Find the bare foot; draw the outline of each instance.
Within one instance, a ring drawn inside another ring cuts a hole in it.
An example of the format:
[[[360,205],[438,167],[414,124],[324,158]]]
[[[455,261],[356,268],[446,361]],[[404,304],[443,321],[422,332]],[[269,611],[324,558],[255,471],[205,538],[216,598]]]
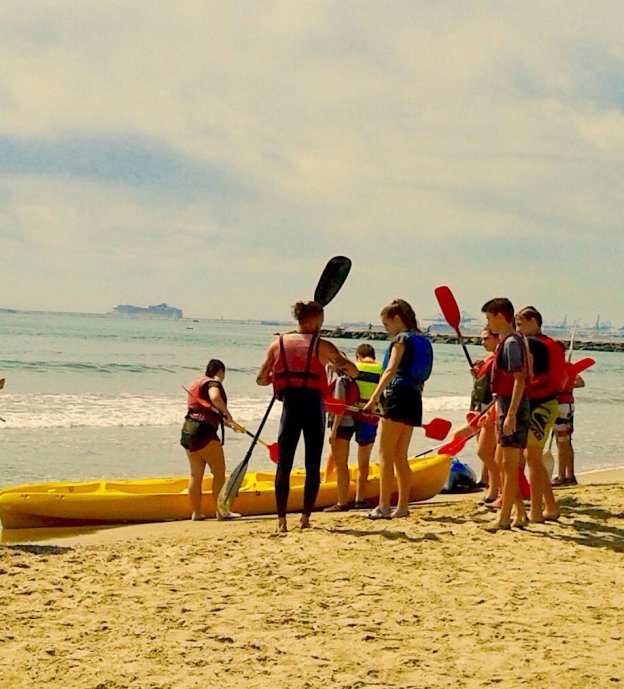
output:
[[[307,529],[311,528],[310,521],[309,522],[310,518],[308,515],[302,515],[301,518],[300,522],[300,526],[301,530]]]
[[[529,514],[529,519],[531,523],[538,524],[544,523],[545,519],[544,515],[541,512],[537,515]]]
[[[544,521],[551,521],[555,522],[559,520],[561,514],[559,510],[555,511],[557,512],[544,512],[543,517]]]
[[[206,519],[207,517],[201,513],[197,513],[193,512],[191,516],[191,520],[194,521],[202,521]]]
[[[528,517],[526,515],[522,517],[518,517],[512,522],[512,526],[515,528],[524,528],[528,525],[529,521]]]
[[[278,518],[277,534],[278,533],[287,533],[288,531],[286,518]]]
[[[490,533],[494,533],[498,531],[507,530],[511,529],[511,523],[502,523],[497,521],[492,523],[481,525],[482,529]]]

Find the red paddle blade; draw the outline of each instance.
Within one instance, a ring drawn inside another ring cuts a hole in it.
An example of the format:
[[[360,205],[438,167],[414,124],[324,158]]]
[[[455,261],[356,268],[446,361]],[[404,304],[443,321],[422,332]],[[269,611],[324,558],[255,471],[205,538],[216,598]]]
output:
[[[475,411],[471,411],[466,413],[466,420],[469,425],[473,427],[476,427],[479,419],[481,416],[480,412]]]
[[[447,436],[451,428],[452,424],[450,421],[439,418],[435,418],[427,424],[423,424],[422,428],[425,430],[425,436],[437,440],[444,440]]]
[[[335,415],[342,414],[347,410],[347,404],[331,396],[328,395],[324,397],[324,402],[327,413],[328,412]]]
[[[278,443],[273,443],[266,446],[269,452],[269,456],[272,461],[277,464],[279,460],[279,448]]]
[[[434,289],[434,293],[436,297],[446,321],[454,330],[458,331],[461,321],[461,314],[457,303],[449,287],[447,286],[441,286]]]
[[[457,438],[444,445],[437,450],[437,453],[441,455],[446,455],[453,456],[459,453],[464,448],[468,441],[472,436],[463,437]]]
[[[568,370],[570,376],[575,376],[593,366],[596,362],[592,357],[586,357],[574,363],[570,364]]]

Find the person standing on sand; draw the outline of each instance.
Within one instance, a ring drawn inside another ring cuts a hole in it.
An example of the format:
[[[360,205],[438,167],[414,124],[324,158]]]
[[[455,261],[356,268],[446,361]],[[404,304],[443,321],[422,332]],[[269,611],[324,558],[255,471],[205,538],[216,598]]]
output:
[[[314,301],[299,301],[293,307],[293,314],[297,322],[296,331],[282,335],[270,345],[257,375],[256,383],[262,386],[273,385],[275,396],[283,402],[283,406],[278,437],[279,456],[275,480],[275,490],[278,520],[278,532],[287,532],[286,512],[290,487],[290,476],[297,446],[302,432],[305,444],[305,464],[306,476],[304,490],[304,501],[300,524],[302,529],[310,528],[310,515],[314,508],[320,484],[320,471],[325,429],[325,410],[323,398],[327,391],[326,365],[331,364],[334,368],[352,377],[357,376],[358,372],[356,365],[340,353],[333,343],[321,338],[319,333],[324,319],[324,311],[322,305]]]
[[[486,326],[481,333],[481,342],[488,353],[484,360],[475,362],[471,372],[474,378],[470,409],[480,414],[485,411],[492,401],[493,397],[490,380],[492,367],[494,362],[494,352],[498,343],[498,335],[492,332],[490,328]],[[477,438],[477,454],[483,463],[484,474],[487,479],[488,493],[484,500],[484,504],[491,504],[497,499],[500,488],[500,469],[496,460],[496,429],[495,424],[487,415],[480,425]],[[466,429],[471,432],[470,428]]]
[[[513,506],[516,505],[516,517],[513,526],[524,527],[528,521],[519,490],[519,471],[521,455],[526,447],[530,414],[529,402],[525,389],[530,370],[530,362],[528,348],[524,337],[514,331],[514,309],[512,303],[506,298],[495,298],[485,303],[481,310],[486,315],[488,326],[499,338],[491,371],[491,386],[496,401],[498,438],[497,442],[501,465],[502,491],[501,507],[497,521],[484,527],[489,531],[496,531],[511,528],[511,514]]]
[[[567,378],[564,349],[554,340],[541,332],[542,316],[534,306],[526,306],[515,315],[516,329],[527,338],[533,361],[533,375],[527,387],[527,391],[531,412],[527,445],[525,455],[529,470],[529,478],[531,490],[531,506],[529,517],[532,522],[541,523],[547,520],[558,520],[560,513],[543,460],[543,449],[557,419],[559,406],[558,399]]]
[[[579,375],[567,378],[563,391],[558,398],[558,413],[553,431],[556,439],[558,454],[558,474],[552,481],[552,485],[556,487],[577,484],[577,480],[575,476],[574,465],[575,456],[572,444],[572,436],[574,428],[574,389],[585,387],[584,379]]]
[[[208,363],[204,376],[195,380],[189,385],[187,403],[188,410],[182,430],[180,444],[185,448],[190,466],[190,475],[188,491],[192,510],[191,519],[197,521],[205,518],[201,508],[202,484],[206,465],[208,465],[213,475],[212,492],[216,506],[218,496],[225,481],[225,463],[222,442],[217,435],[220,426],[223,438],[223,424],[236,426],[227,407],[227,396],[222,384],[225,376],[225,365],[219,359],[211,359]],[[215,516],[220,520],[239,518],[240,514],[232,512],[221,514],[217,511]]]
[[[378,417],[365,416],[358,412],[347,411],[342,415],[334,415],[330,439],[331,449],[335,464],[338,487],[338,503],[325,509],[326,512],[340,512],[350,509],[348,502],[348,491],[350,479],[348,461],[351,438],[355,437],[358,448],[358,467],[355,502],[355,508],[367,507],[367,503],[363,499],[369,472],[370,458],[377,432]],[[350,406],[356,406],[361,410],[367,404],[379,381],[383,370],[382,364],[375,360],[375,350],[371,345],[364,343],[356,348],[356,363],[359,373],[355,380],[346,376],[340,377],[336,382],[334,396]],[[375,411],[380,412],[382,408],[378,405]]]
[[[409,496],[411,485],[411,472],[407,457],[414,426],[422,426],[422,395],[425,381],[430,377],[433,361],[433,351],[430,341],[419,329],[414,310],[409,303],[401,299],[396,299],[381,310],[381,320],[386,330],[392,337],[384,362],[384,371],[368,402],[363,408],[363,412],[374,412],[384,392],[383,417],[381,422],[379,463],[380,467],[380,497],[378,506],[368,512],[367,517],[372,520],[409,517]],[[396,509],[391,513],[391,498],[394,470],[396,470],[399,496]]]

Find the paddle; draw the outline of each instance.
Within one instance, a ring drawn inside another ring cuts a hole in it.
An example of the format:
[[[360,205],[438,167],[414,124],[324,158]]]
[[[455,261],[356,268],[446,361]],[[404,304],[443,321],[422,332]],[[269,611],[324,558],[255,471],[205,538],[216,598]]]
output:
[[[222,412],[212,405],[190,392],[184,385],[180,386],[199,404],[224,419]],[[268,449],[270,458],[276,464],[278,460],[278,444],[274,443],[270,444],[258,437],[257,441]],[[241,425],[236,422],[230,423],[226,422],[227,425],[237,432],[244,433],[253,438],[254,434]]]
[[[442,445],[429,449],[415,456],[418,457],[428,455],[434,452],[438,454],[447,454],[452,456],[460,452],[465,446],[469,440],[477,435],[479,421],[487,415],[494,404],[492,400],[481,413],[474,411],[468,412],[467,417],[468,425],[474,429],[474,433],[461,437],[456,438]]]
[[[573,349],[574,339],[574,332],[572,333],[566,368],[569,380],[573,383],[577,375],[591,367],[596,363],[594,359],[590,357],[586,357],[574,363],[570,363]],[[555,436],[554,429],[551,433],[548,446],[544,452],[542,458],[548,473],[552,476],[554,468],[554,458],[552,454],[552,447]]]
[[[470,367],[473,368],[473,363],[465,344],[459,328],[461,321],[461,314],[457,303],[449,287],[447,286],[441,286],[434,289],[434,293],[437,299],[443,314],[449,326],[455,330]]]
[[[368,417],[372,422],[377,418],[383,418],[381,414],[373,413],[363,413],[358,407],[348,405],[344,402],[335,398],[326,396],[324,399],[325,406],[328,412],[332,414],[342,414],[346,411],[359,412],[364,420]],[[439,418],[434,418],[429,423],[421,425],[427,437],[439,440],[443,440],[447,435],[452,425],[450,421]]]
[[[327,306],[339,292],[349,273],[351,266],[351,261],[347,257],[337,256],[330,259],[326,265],[318,281],[314,294],[314,300],[323,306]],[[227,480],[220,492],[217,502],[218,511],[222,514],[229,512],[233,501],[239,490],[247,470],[248,464],[260,434],[266,422],[276,398],[273,396],[246,454]]]
[[[329,260],[325,267],[314,292],[314,300],[323,306],[328,305],[339,292],[347,277],[351,268],[352,263],[349,258],[342,256],[335,256]]]

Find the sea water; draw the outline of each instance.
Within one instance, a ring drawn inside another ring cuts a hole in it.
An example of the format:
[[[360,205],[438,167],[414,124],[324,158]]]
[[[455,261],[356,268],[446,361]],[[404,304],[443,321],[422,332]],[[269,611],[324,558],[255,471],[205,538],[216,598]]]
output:
[[[254,378],[278,327],[245,322],[17,312],[0,314],[0,377],[6,377],[6,388],[0,392],[0,453],[0,487],[34,482],[170,476],[185,475],[188,470],[186,454],[179,444],[180,427],[185,413],[186,394],[181,387],[202,374],[209,358],[220,358],[227,366],[225,385],[233,418],[254,432],[271,400],[271,388],[257,386]],[[575,361],[588,353],[598,361],[595,367],[583,374],[587,387],[577,391],[574,443],[579,471],[623,466],[620,422],[624,408],[624,354],[605,352],[574,353]],[[461,424],[468,407],[471,379],[462,349],[451,344],[434,344],[434,371],[424,390],[424,421],[439,416]],[[251,440],[226,428],[225,454],[230,469],[244,457]],[[262,434],[267,443],[276,441],[281,404],[276,403]],[[269,470],[274,468],[264,447],[255,447],[249,470]],[[420,453],[437,445],[416,428],[409,453]],[[479,464],[472,442],[462,454],[462,458],[479,471]],[[359,340],[334,340],[347,355],[353,357]],[[387,342],[372,342],[380,359]],[[468,348],[474,360],[484,355],[479,347]],[[301,443],[295,464],[301,466],[303,456]]]

